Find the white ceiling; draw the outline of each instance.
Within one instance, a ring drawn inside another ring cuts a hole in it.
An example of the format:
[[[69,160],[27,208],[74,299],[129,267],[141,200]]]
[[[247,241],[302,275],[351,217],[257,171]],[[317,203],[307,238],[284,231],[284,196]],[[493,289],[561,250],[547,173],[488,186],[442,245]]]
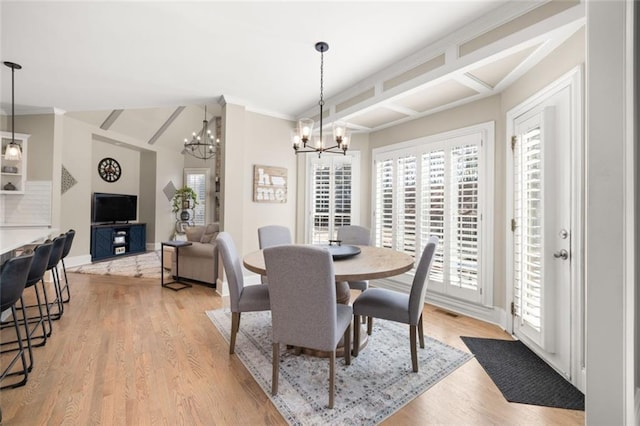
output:
[[[111,111],[156,108],[139,119],[124,113],[115,123],[158,120],[142,137],[151,138],[177,106],[216,105],[221,97],[255,111],[291,119],[318,109],[320,55],[314,48],[316,41],[327,41],[331,47],[325,55],[325,98],[330,98],[326,106],[333,115],[342,115],[363,130],[376,129],[502,90],[506,85],[534,65],[552,49],[576,31],[576,13],[564,12],[563,19],[548,19],[550,11],[529,21],[527,30],[508,30],[504,39],[487,44],[463,58],[451,53],[464,43],[532,10],[542,10],[551,3],[535,0],[453,0],[400,2],[368,1],[340,2],[285,1],[105,2],[1,1],[0,6],[1,59],[21,64],[23,69],[15,72],[16,113],[56,108],[99,125]],[[11,70],[1,66],[1,109],[10,111]],[[574,0],[565,3],[573,6],[581,2]],[[561,13],[568,7],[553,7]]]

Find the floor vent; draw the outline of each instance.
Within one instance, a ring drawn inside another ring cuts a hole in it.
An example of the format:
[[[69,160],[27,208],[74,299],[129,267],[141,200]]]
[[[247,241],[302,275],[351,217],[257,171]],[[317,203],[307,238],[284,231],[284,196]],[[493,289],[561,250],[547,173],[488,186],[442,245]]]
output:
[[[434,311],[441,313],[455,318],[459,317],[459,315],[455,313],[438,308]]]

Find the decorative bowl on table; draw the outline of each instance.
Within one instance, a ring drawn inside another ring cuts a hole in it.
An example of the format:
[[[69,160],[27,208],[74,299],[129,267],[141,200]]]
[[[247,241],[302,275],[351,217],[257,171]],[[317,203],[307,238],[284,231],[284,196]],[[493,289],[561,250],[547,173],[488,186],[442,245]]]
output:
[[[357,255],[361,253],[361,249],[359,247],[350,245],[335,245],[330,244],[326,245],[321,245],[319,246],[326,249],[332,254],[333,260],[337,260],[346,259]]]

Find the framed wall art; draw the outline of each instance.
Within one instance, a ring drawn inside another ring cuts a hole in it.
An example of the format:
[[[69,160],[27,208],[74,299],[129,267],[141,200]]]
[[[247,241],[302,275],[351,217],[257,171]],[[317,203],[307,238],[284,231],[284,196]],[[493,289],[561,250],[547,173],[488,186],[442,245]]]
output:
[[[282,167],[267,166],[261,165],[254,165],[254,182],[253,201],[263,203],[285,203],[287,200],[287,169]]]

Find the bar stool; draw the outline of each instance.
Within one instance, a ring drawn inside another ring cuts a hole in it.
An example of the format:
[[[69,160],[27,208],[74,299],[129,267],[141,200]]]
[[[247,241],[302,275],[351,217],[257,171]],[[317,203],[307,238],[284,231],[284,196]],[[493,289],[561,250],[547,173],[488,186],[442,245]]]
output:
[[[35,325],[28,332],[33,347],[43,346],[46,342],[51,333],[51,320],[48,314],[44,315],[43,308],[48,308],[48,301],[46,297],[46,291],[43,280],[46,269],[53,246],[52,242],[37,245],[33,251],[33,258],[25,286],[25,290],[31,287],[35,290],[36,304],[25,306],[28,316],[20,321]],[[37,283],[42,282],[42,289],[46,300],[42,303]],[[33,316],[29,316],[29,310],[36,307],[39,315]],[[18,341],[2,341],[1,346],[11,345],[15,345]],[[9,349],[3,349],[1,353],[18,350],[17,345]],[[42,335],[34,335],[39,326],[42,328]],[[42,339],[40,343],[34,345],[34,339]],[[49,324],[49,329],[47,332],[46,325],[47,320]],[[5,324],[2,328],[7,328],[11,324]],[[22,341],[27,341],[25,336]]]
[[[29,368],[26,359],[22,335],[20,328],[20,322],[17,318],[16,302],[20,299],[23,318],[26,317],[26,311],[22,299],[22,295],[33,259],[33,254],[26,254],[8,260],[3,266],[0,275],[0,312],[10,308],[12,315],[12,319],[16,334],[18,349],[16,354],[5,369],[0,376],[0,381],[4,380],[7,376],[20,375],[24,377],[21,381],[0,387],[0,389],[13,388],[24,385],[27,381]],[[25,321],[25,330],[27,334],[27,346],[31,360],[32,359],[30,339],[28,333],[28,328]],[[22,370],[13,372],[11,371],[19,359],[22,363]]]
[[[54,301],[48,304],[49,312],[48,317],[51,319],[56,320],[60,319],[64,311],[60,279],[57,266],[61,259],[66,239],[66,236],[63,234],[51,240],[47,240],[46,242],[52,242],[53,246],[47,266],[47,271],[51,272],[52,279],[56,297]],[[57,307],[57,312],[51,312],[51,307]]]
[[[66,266],[64,260],[66,258],[70,251],[76,231],[71,229],[65,233],[66,238],[65,243],[61,257],[62,264],[65,283],[65,286],[61,290],[61,294],[65,289],[67,295],[63,302],[66,303],[70,301],[70,294],[67,275],[66,270]]]

